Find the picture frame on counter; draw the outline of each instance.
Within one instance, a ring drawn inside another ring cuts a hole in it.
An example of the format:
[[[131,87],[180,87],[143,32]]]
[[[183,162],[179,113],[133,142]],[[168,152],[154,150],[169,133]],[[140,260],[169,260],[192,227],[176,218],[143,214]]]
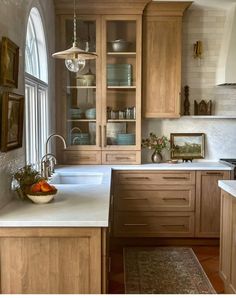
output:
[[[191,161],[194,159],[203,159],[205,156],[205,134],[203,133],[171,133],[170,137],[171,149],[171,158],[174,159],[181,159],[185,161]]]
[[[8,38],[6,37],[2,37],[1,45],[1,49],[0,70],[0,85],[5,87],[18,88],[18,83],[19,61],[19,47],[12,41]]]
[[[23,127],[24,100],[24,96],[14,93],[8,92],[4,92],[1,99],[0,111],[1,119],[1,124],[0,122],[1,129],[0,140],[1,148],[0,146],[2,152],[6,152],[12,150],[22,147]]]

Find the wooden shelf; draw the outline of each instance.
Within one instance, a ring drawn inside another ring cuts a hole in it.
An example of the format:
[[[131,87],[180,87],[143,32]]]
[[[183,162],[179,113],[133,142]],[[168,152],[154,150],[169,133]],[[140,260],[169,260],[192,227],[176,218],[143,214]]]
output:
[[[96,119],[67,119],[67,122],[96,122]]]
[[[96,89],[96,86],[68,86],[65,88],[70,89]]]
[[[224,115],[192,115],[188,116],[181,116],[181,119],[236,119],[236,116]]]
[[[136,88],[136,86],[107,86],[107,89],[128,89],[129,90],[130,89],[135,90]]]
[[[108,123],[111,122],[136,122],[136,119],[108,119],[107,121]]]
[[[136,52],[107,52],[107,55],[110,56],[117,56],[130,57],[134,57],[136,56]]]

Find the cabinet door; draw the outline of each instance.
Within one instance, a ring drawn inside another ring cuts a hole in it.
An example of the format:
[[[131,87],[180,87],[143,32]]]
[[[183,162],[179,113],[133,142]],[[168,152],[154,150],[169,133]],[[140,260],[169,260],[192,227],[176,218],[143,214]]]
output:
[[[196,188],[196,229],[195,233],[196,237],[219,237],[220,231],[220,189],[218,186],[218,180],[225,180],[230,179],[230,172],[226,171],[197,171]]]
[[[129,157],[129,151],[132,155],[134,149],[140,156],[141,130],[141,30],[141,16],[133,15],[107,15],[103,16],[102,29],[103,48],[102,65],[102,92],[103,96],[102,113],[103,127],[102,131],[103,135],[103,150],[106,151],[103,159],[106,164],[113,163],[124,163],[128,160],[119,159],[119,153],[116,160],[116,153],[113,152],[114,160],[109,161],[109,152],[118,151],[127,152],[127,157]],[[139,163],[141,158],[136,158],[130,163]]]
[[[183,4],[179,3],[157,3],[151,2],[146,8],[144,14],[143,35],[143,116],[147,118],[176,118],[180,116],[180,102],[181,80],[181,45],[182,41],[181,37],[182,19],[183,10],[189,5],[188,1]]]
[[[102,254],[101,249],[101,229],[97,228],[23,228],[20,229],[11,228],[0,230],[0,246],[1,250],[0,259],[1,281],[1,294],[100,294],[102,281],[101,278],[101,272],[102,268],[101,261]]]
[[[56,63],[61,67],[58,76],[62,78],[58,85],[58,94],[60,102],[57,106],[57,130],[61,133],[66,136],[68,150],[65,154],[74,150],[87,152],[88,150],[101,152],[101,68],[101,55],[100,51],[101,43],[101,21],[99,16],[80,16],[77,22],[77,30],[79,45],[80,48],[86,51],[94,52],[99,56],[94,60],[87,60],[84,68],[77,72],[71,72],[65,67],[65,63],[60,61]],[[63,16],[61,20],[62,28],[60,39],[61,43],[60,48],[69,48],[72,42],[73,24],[73,18],[69,16]],[[99,161],[94,163],[101,163],[101,156]],[[80,163],[79,157],[76,163]],[[66,156],[63,158],[65,163]]]

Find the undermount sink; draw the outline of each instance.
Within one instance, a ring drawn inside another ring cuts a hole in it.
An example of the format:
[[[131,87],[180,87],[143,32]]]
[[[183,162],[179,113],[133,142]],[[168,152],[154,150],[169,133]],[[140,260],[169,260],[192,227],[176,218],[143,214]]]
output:
[[[61,173],[63,172],[59,173],[54,174],[54,175],[50,181],[51,184],[65,184],[63,185],[70,184],[84,185],[89,184],[101,184],[102,182],[103,174],[99,173]]]

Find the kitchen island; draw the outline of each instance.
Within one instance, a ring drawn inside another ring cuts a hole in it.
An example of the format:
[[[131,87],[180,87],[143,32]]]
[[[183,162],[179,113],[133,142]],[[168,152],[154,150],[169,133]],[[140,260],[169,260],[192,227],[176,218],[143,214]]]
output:
[[[1,293],[39,293],[43,294],[50,293],[105,293],[107,288],[108,264],[108,230],[111,212],[113,215],[111,198],[112,172],[132,173],[140,175],[144,173],[152,173],[156,175],[189,176],[195,184],[195,173],[205,172],[216,175],[223,173],[230,173],[231,169],[228,165],[215,162],[201,162],[197,163],[161,164],[154,164],[111,166],[62,166],[57,168],[56,173],[58,177],[53,180],[58,190],[56,197],[50,204],[37,205],[27,201],[13,200],[0,211],[1,279]],[[66,184],[60,182],[59,175],[69,177]],[[78,173],[82,181],[72,182],[73,174],[75,179]],[[83,179],[94,177],[94,181]]]
[[[220,275],[224,283],[225,289],[225,293],[236,294],[236,182],[235,180],[231,181],[219,181],[219,186],[222,190],[221,195],[221,222],[220,245]]]

